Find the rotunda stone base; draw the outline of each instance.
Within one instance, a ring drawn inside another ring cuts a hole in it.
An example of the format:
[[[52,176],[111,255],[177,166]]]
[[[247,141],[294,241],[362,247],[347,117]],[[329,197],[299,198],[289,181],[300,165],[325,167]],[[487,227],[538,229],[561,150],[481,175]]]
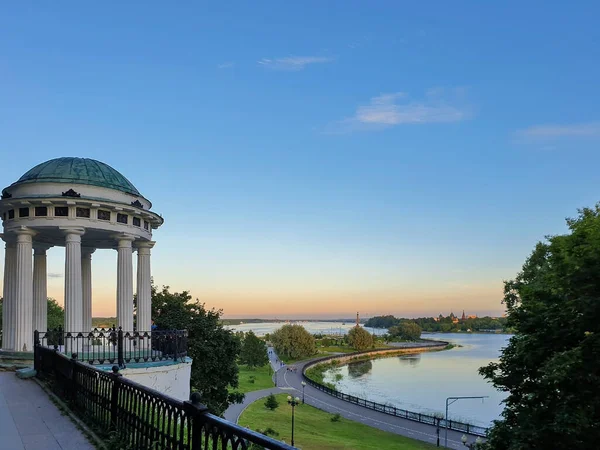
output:
[[[127,364],[126,368],[119,371],[119,373],[133,381],[162,393],[183,401],[189,400],[192,359],[187,357],[185,362],[162,361],[160,362],[138,363]],[[112,371],[112,366],[101,366],[100,369],[108,371]]]

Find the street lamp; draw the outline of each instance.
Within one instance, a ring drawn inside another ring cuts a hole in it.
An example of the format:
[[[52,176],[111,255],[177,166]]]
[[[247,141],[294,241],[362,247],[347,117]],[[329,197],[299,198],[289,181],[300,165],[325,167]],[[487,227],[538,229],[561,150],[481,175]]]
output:
[[[457,397],[448,397],[446,400],[445,423],[445,448],[447,448],[448,432],[449,425],[448,418],[448,410],[449,406],[459,400],[470,399],[482,399],[489,398],[489,396],[461,396]]]
[[[479,436],[473,443],[467,443],[468,438],[467,437],[467,436],[463,434],[461,441],[465,447],[466,447],[470,449],[477,449],[479,446],[483,441]]]
[[[436,426],[436,431],[437,439],[436,446],[439,447],[440,445],[440,423],[444,416],[441,412],[437,412],[434,414],[434,418]]]
[[[297,397],[293,398],[290,396],[287,397],[288,404],[290,404],[292,408],[292,428],[291,441],[291,445],[294,446],[294,410],[296,406],[300,404],[300,399]]]
[[[301,382],[302,388],[302,402],[304,405],[305,401],[305,390],[306,382],[304,381]]]

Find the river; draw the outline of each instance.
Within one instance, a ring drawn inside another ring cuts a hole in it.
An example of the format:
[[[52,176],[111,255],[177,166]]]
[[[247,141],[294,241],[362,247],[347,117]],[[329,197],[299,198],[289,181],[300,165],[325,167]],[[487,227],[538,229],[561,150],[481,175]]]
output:
[[[334,383],[340,391],[377,402],[390,404],[408,410],[432,413],[445,411],[445,398],[452,396],[490,396],[484,400],[460,400],[451,405],[449,409],[449,417],[481,426],[489,426],[493,420],[499,418],[502,408],[501,402],[506,394],[497,391],[478,374],[478,368],[498,359],[501,348],[505,346],[510,336],[497,334],[437,333],[425,334],[421,337],[447,341],[462,346],[447,351],[423,353],[379,359],[347,365],[326,374],[326,381]],[[344,334],[353,327],[355,323],[317,322],[297,322],[311,333]],[[249,323],[227,327],[237,331],[247,331],[252,330],[260,337],[281,327],[285,323]],[[383,334],[388,330],[365,328],[371,332]],[[340,374],[343,380],[335,382],[336,374]]]
[[[510,336],[496,334],[436,333],[434,334],[423,334],[422,338],[429,338],[447,341],[462,346],[445,351],[414,354],[354,363],[327,372],[324,377],[325,381],[334,383],[339,391],[378,402],[417,412],[445,412],[445,398],[453,396],[490,396],[484,400],[465,400],[457,401],[449,407],[449,417],[488,428],[493,420],[499,418],[503,408],[500,403],[506,395],[497,391],[478,374],[478,368],[498,359],[501,347],[505,347]]]

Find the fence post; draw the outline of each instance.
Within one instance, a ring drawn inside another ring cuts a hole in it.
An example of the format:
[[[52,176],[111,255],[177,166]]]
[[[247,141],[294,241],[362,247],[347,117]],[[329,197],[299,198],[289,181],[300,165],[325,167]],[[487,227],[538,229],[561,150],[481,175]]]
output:
[[[200,403],[201,395],[197,392],[193,392],[190,396],[190,401],[184,401],[184,411],[187,418],[189,418],[189,426],[191,426],[192,436],[190,450],[201,450],[202,446],[202,435],[203,423],[202,416],[208,412],[208,408],[204,405]]]
[[[40,356],[39,351],[39,347],[40,343],[39,338],[39,331],[35,329],[34,334],[34,370],[38,373],[40,368],[39,359]]]
[[[118,373],[119,367],[115,365],[112,368],[113,373],[111,378],[113,382],[112,384],[111,397],[110,412],[110,416],[111,430],[116,431],[118,423],[118,400],[120,388],[121,383],[120,378],[122,375]]]
[[[176,331],[174,331],[174,351],[173,358],[176,363],[177,360],[179,344],[179,333]]]
[[[56,361],[58,357],[57,355],[58,353],[58,345],[55,343],[53,347],[52,362],[51,367],[52,365],[52,373],[56,380]]]
[[[76,408],[77,388],[76,372],[77,368],[77,353],[73,352],[71,356],[70,363],[70,391],[69,393],[74,406]]]
[[[123,332],[121,327],[119,327],[117,334],[117,346],[118,360],[118,364],[119,368],[123,368],[125,367],[124,363],[123,344]]]

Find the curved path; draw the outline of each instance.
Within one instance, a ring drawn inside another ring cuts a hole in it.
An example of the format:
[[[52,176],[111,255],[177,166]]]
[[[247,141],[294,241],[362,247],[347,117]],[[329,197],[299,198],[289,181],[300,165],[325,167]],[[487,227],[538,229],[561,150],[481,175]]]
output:
[[[243,402],[239,404],[233,404],[224,412],[224,418],[232,422],[237,423],[239,418],[242,413],[249,405],[258,400],[271,394],[278,394],[293,391],[295,390],[291,387],[283,388],[275,387],[246,393]],[[278,359],[278,358],[273,349],[269,347],[268,351],[269,361],[274,372],[273,379],[276,385],[279,385],[278,381],[278,371],[286,366]]]
[[[297,368],[296,372],[288,371],[286,366],[281,364],[273,349],[269,347],[269,357],[274,368],[278,387],[247,393],[243,404],[233,405],[225,412],[225,418],[236,422],[245,408],[258,399],[273,393],[289,393],[304,399],[305,403],[330,413],[338,413],[344,417],[382,430],[427,442],[435,445],[437,440],[436,427],[429,425],[393,416],[356,405],[331,396],[308,385],[303,388],[301,384],[302,380],[302,372],[306,364],[314,360],[314,359],[292,364]],[[465,448],[461,441],[462,433],[448,430],[448,448],[459,449]],[[445,430],[440,428],[440,446],[443,447]],[[471,437],[468,441],[473,441],[475,437]]]

